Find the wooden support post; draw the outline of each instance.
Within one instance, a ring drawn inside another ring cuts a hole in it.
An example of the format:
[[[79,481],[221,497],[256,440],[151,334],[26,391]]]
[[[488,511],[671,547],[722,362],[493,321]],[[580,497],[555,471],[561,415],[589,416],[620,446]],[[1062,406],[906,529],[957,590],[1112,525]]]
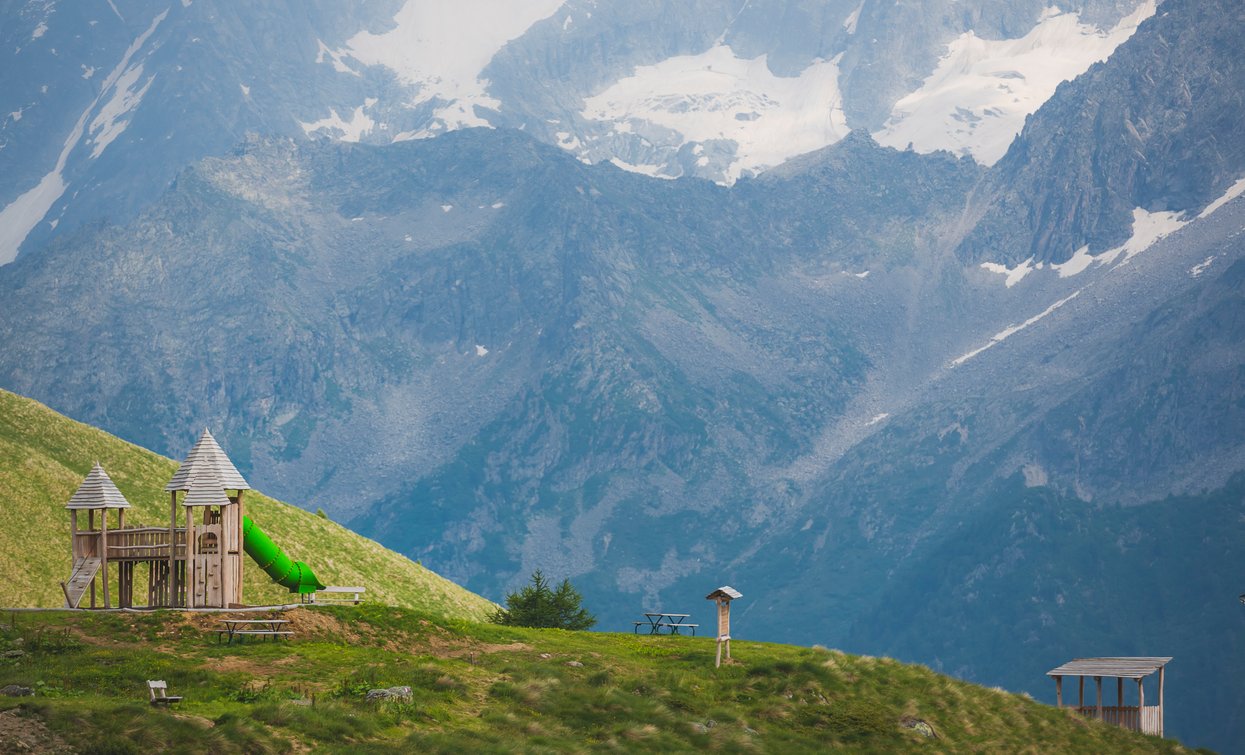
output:
[[[1163,738],[1164,734],[1164,667],[1158,668],[1158,720],[1159,728],[1158,735]]]
[[[1057,705],[1058,709],[1063,707],[1062,689],[1062,684],[1063,676],[1056,676],[1055,679],[1056,685]]]
[[[110,601],[108,567],[108,541],[107,510],[106,508],[101,511],[101,532],[100,537],[101,563],[101,572],[102,576],[104,609],[110,608]]]
[[[1083,709],[1084,707],[1084,676],[1078,676],[1078,710]]]
[[[243,604],[243,572],[245,559],[242,555],[244,506],[243,501],[244,490],[237,490],[237,499],[236,531],[233,536],[233,542],[238,551],[238,556],[232,559],[236,565],[235,602],[239,605]],[[226,598],[227,604],[230,599]]]
[[[188,506],[185,513],[186,525],[186,542],[185,561],[186,565],[185,584],[185,604],[187,608],[193,608],[197,606],[196,595],[197,584],[196,586],[197,572],[195,567],[196,553],[196,547],[194,513]]]
[[[1138,706],[1137,729],[1139,731],[1144,731],[1143,720],[1144,722],[1144,712],[1145,702],[1143,681],[1142,677],[1137,679],[1138,695]]]
[[[1102,687],[1102,676],[1095,676],[1097,699],[1097,708],[1096,715],[1099,721],[1103,719],[1103,708],[1102,701],[1103,696]]]
[[[1123,677],[1119,677],[1117,680],[1117,708],[1122,711],[1123,707],[1123,683],[1124,685]]]
[[[176,551],[175,539],[177,512],[177,507],[176,503],[177,491],[171,491],[171,497],[168,566],[169,571],[168,608],[176,605],[176,571],[175,567]]]

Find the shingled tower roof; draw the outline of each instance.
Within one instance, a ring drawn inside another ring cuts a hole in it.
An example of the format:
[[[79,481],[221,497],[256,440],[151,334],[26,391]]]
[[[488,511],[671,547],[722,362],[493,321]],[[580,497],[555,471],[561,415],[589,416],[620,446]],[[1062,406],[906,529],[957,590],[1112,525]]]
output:
[[[213,467],[205,465],[195,473],[189,485],[189,490],[181,503],[185,506],[228,506],[232,503],[225,494],[218,475]]]
[[[130,504],[121,493],[99,463],[95,462],[93,467],[66,505],[66,509],[78,509],[129,508]]]
[[[250,486],[238,471],[209,431],[205,429],[173,477],[165,487],[165,491],[189,491],[194,479],[201,471],[209,469],[214,472],[222,490],[251,490]]]

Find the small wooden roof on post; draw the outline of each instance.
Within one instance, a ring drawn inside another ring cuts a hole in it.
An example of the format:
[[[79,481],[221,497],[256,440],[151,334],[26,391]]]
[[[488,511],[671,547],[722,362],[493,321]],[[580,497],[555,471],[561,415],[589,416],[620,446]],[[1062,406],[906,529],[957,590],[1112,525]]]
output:
[[[131,505],[115,485],[99,462],[95,462],[91,470],[64,507],[71,510],[110,509],[128,509]]]
[[[727,602],[736,599],[741,598],[742,594],[729,586],[723,586],[718,588],[705,597],[709,600],[723,600]]]

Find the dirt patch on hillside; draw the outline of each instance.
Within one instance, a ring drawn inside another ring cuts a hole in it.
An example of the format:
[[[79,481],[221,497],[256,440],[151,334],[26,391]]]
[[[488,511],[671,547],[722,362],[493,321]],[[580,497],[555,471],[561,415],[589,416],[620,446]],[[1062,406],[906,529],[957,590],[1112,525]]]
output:
[[[300,608],[285,612],[282,617],[290,621],[290,629],[295,632],[297,637],[324,637],[349,643],[353,643],[363,639],[361,634],[350,624],[342,621],[335,615],[311,609],[304,609]]]
[[[58,736],[51,732],[39,718],[29,714],[25,715],[18,708],[0,712],[0,752],[9,753],[28,753],[32,755],[70,754],[75,751]]]

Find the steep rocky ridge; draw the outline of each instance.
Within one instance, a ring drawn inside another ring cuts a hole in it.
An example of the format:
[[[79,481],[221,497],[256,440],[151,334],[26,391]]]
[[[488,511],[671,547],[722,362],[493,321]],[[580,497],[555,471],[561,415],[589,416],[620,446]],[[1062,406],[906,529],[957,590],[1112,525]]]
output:
[[[1092,255],[1116,247],[1129,237],[1135,209],[1197,213],[1245,173],[1245,143],[1239,120],[1245,106],[1245,63],[1239,53],[1245,28],[1245,11],[1239,3],[1169,0],[1138,34],[1122,46],[1108,64],[1098,64],[1085,75],[1061,86],[1055,96],[1026,122],[1025,130],[975,193],[967,213],[974,223],[959,249],[967,260],[1064,262],[1085,244]]]

